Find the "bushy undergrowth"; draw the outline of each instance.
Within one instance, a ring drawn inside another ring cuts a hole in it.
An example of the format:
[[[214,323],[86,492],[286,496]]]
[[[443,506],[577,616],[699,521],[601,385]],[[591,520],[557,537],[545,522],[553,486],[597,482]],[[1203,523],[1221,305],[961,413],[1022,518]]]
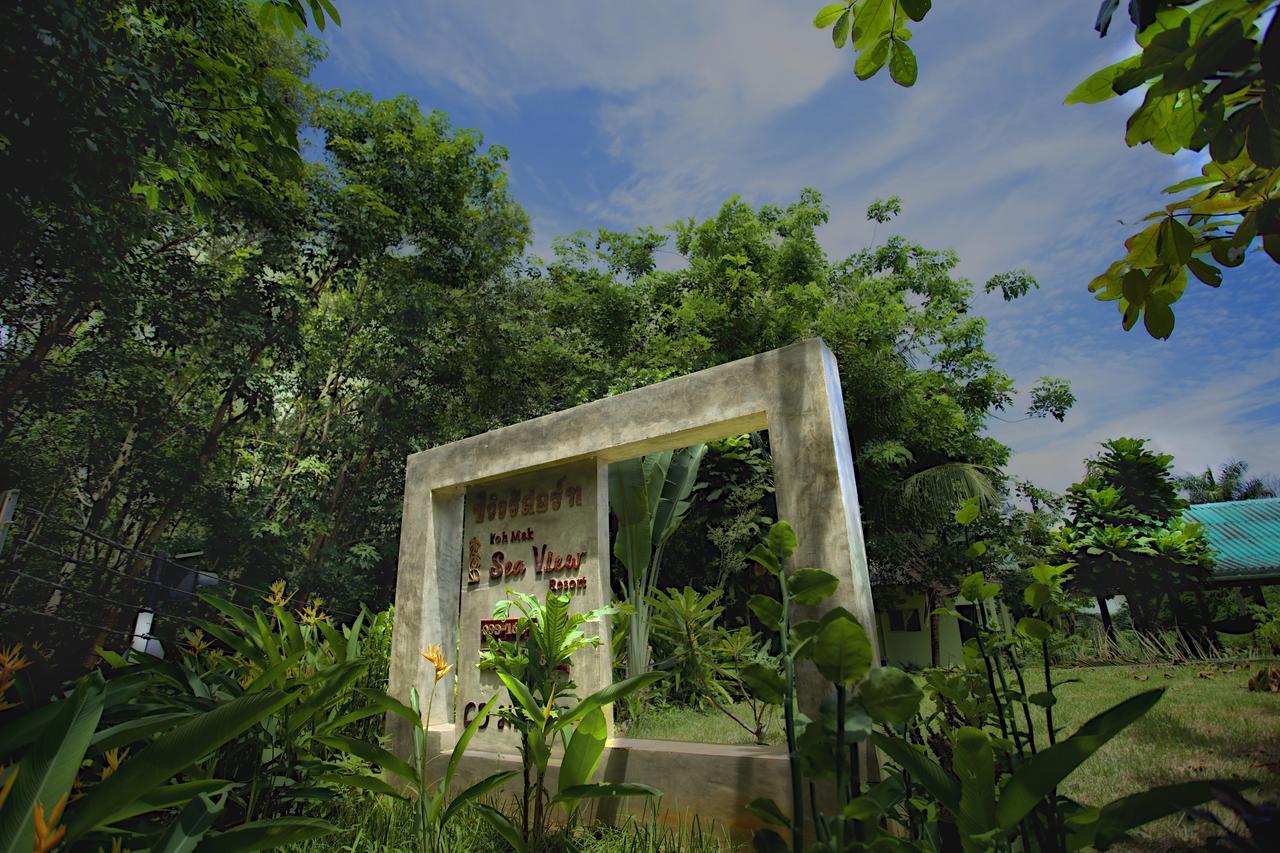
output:
[[[578,825],[567,831],[563,826],[553,829],[544,840],[542,850],[551,853],[715,853],[741,849],[723,832],[706,828],[696,815],[676,826],[665,825],[657,819],[658,807],[652,807],[639,817],[630,816],[617,827],[600,824]],[[379,796],[371,799],[359,798],[334,803],[330,819],[341,828],[338,832],[323,838],[285,848],[290,853],[388,853],[415,850],[412,804]],[[511,849],[489,822],[469,806],[446,828],[444,841],[448,849],[473,853],[505,853]],[[514,815],[520,804],[513,802],[491,804]]]

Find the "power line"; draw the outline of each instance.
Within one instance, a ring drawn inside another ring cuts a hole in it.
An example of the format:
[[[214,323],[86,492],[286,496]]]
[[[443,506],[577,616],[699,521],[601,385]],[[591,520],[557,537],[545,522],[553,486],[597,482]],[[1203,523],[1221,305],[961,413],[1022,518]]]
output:
[[[136,636],[148,639],[162,639],[149,634],[135,634],[129,630],[116,629],[84,622],[77,619],[70,619],[15,605],[0,601],[0,606],[8,610],[24,613],[44,619],[50,619],[86,629],[90,629],[114,635],[132,637]]]
[[[77,534],[93,539],[142,560],[155,560],[191,572],[199,572],[200,570],[157,554],[141,551],[120,543],[101,535],[73,525],[61,519],[38,510],[28,508],[25,512],[41,517]],[[135,576],[93,563],[77,560],[41,545],[28,537],[15,541],[28,544],[70,563],[90,566],[97,569],[112,572],[128,578],[148,583],[158,583],[148,579]],[[270,596],[269,591],[228,578],[218,577],[218,583],[246,590],[262,597]],[[328,612],[350,619],[356,619],[358,614],[352,613],[329,607]],[[167,589],[178,589],[167,584],[157,584]],[[301,600],[309,600],[312,596],[303,596]]]
[[[11,570],[15,575],[29,579],[53,588],[76,594],[83,595],[103,601],[128,610],[146,610],[153,613],[153,618],[159,618],[190,623],[199,626],[200,622],[191,618],[162,612],[155,612],[145,604],[124,602],[90,591],[60,584],[19,570],[15,568]]]

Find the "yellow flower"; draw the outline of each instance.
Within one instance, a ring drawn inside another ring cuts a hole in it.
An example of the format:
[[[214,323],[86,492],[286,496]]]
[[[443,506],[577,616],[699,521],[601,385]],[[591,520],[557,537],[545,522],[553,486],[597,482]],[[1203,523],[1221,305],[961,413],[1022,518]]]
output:
[[[298,618],[305,625],[312,626],[319,622],[329,620],[329,616],[322,611],[321,608],[324,602],[324,598],[316,597],[303,609],[299,611],[295,611]]]
[[[271,605],[287,606],[293,597],[294,593],[285,594],[286,588],[286,580],[280,579],[270,585],[271,594],[261,597],[263,601]]]
[[[122,762],[129,755],[129,749],[125,748],[122,752],[119,748],[113,748],[105,752],[104,757],[107,766],[102,769],[100,778],[104,780],[117,771]]]
[[[446,664],[440,644],[431,644],[427,650],[422,651],[422,657],[435,666],[435,680],[437,684],[451,669],[452,665]]]
[[[185,645],[191,654],[197,655],[209,648],[212,644],[211,640],[206,639],[202,629],[195,629],[197,630],[184,632]]]
[[[31,665],[31,661],[21,654],[23,644],[19,643],[0,650],[0,675],[11,675]]]
[[[67,801],[65,794],[56,802],[46,821],[43,804],[37,801],[34,806],[34,821],[35,825],[34,842],[34,853],[48,853],[54,849],[65,834],[67,828],[57,826]]]

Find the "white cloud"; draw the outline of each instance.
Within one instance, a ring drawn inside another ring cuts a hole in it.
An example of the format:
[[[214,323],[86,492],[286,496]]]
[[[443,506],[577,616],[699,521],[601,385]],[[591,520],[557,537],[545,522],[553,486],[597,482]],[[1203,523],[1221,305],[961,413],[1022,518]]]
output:
[[[1179,304],[1179,329],[1170,343],[1151,342],[1141,330],[1122,334],[1113,306],[1093,303],[1083,286],[1119,253],[1130,224],[1161,203],[1159,189],[1196,169],[1196,157],[1171,158],[1123,145],[1124,120],[1135,104],[1126,99],[1095,106],[1063,106],[1062,96],[1091,71],[1130,52],[1124,27],[1102,41],[1091,31],[1095,9],[1083,4],[1029,4],[1022,0],[983,0],[938,4],[912,40],[922,64],[918,86],[904,91],[882,75],[865,83],[853,78],[851,51],[836,52],[809,21],[816,6],[760,0],[586,4],[566,1],[477,3],[441,2],[364,2],[331,37],[332,61],[367,80],[389,76],[417,82],[411,92],[447,91],[495,118],[537,109],[541,121],[586,121],[573,135],[597,142],[607,169],[588,171],[568,189],[565,174],[539,168],[538,132],[518,140],[540,200],[531,205],[540,252],[569,224],[662,225],[684,216],[709,216],[730,193],[755,204],[789,202],[807,185],[821,189],[833,209],[823,242],[840,256],[872,240],[862,211],[874,197],[899,194],[906,210],[891,228],[931,246],[957,249],[962,273],[978,281],[1015,266],[1029,267],[1044,289],[1011,305],[982,297],[980,308],[991,320],[990,343],[1004,365],[1024,386],[1043,374],[1071,377],[1080,402],[1065,424],[1034,422],[994,430],[1016,450],[1012,470],[1052,487],[1070,483],[1100,440],[1123,434],[1150,435],[1187,470],[1240,454],[1261,471],[1280,471],[1278,429],[1248,419],[1273,380],[1276,345],[1263,312],[1242,313],[1230,282],[1214,295],[1191,294]],[[556,99],[592,105],[586,119],[555,114]]]

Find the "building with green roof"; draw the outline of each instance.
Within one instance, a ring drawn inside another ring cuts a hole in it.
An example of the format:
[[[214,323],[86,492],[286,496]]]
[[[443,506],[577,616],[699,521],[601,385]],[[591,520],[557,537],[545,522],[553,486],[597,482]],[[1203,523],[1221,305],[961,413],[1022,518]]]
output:
[[[1206,536],[1214,552],[1215,563],[1209,582],[1210,586],[1248,586],[1280,583],[1280,498],[1255,499],[1191,505],[1185,512],[1185,516],[1204,525]]]

